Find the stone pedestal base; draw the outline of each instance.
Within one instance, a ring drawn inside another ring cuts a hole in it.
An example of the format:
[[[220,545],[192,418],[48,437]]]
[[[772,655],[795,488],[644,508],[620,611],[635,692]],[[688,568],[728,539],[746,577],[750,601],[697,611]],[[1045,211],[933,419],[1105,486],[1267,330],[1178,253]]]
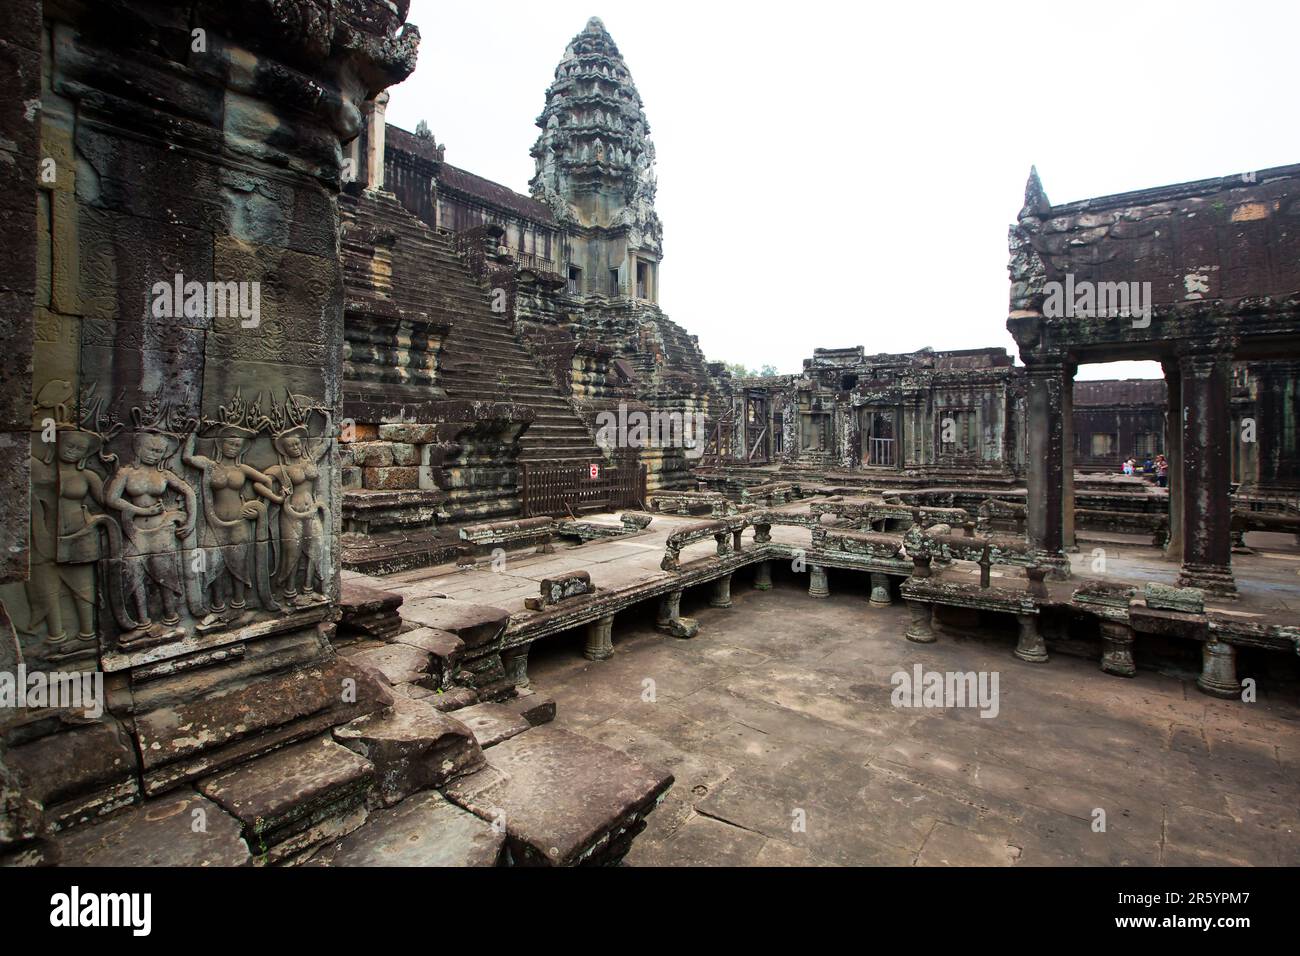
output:
[[[829,590],[826,572],[823,567],[816,565],[811,565],[809,569],[810,571],[810,582],[808,592],[810,596],[818,598],[824,598],[829,596]]]
[[[1231,568],[1227,566],[1194,564],[1184,562],[1179,576],[1178,583],[1180,587],[1195,587],[1222,599],[1236,599],[1238,594]]]
[[[874,606],[889,606],[892,602],[887,575],[879,573],[871,573],[871,582],[872,588],[869,603]]]
[[[727,574],[713,581],[713,593],[710,599],[710,606],[718,608],[730,608],[732,604],[730,590],[732,575]]]
[[[524,646],[504,651],[501,655],[505,673],[505,679],[517,688],[523,688],[528,686],[527,666],[529,647]]]
[[[588,659],[597,661],[609,659],[613,655],[612,636],[612,627],[614,620],[614,615],[610,614],[588,623],[584,653]]]
[[[1039,630],[1039,619],[1037,614],[1018,614],[1017,618],[1019,626],[1019,635],[1017,647],[1013,653],[1018,658],[1027,662],[1039,663],[1049,661],[1044,641]]]
[[[931,643],[937,640],[932,628],[931,621],[933,609],[931,605],[925,602],[908,600],[907,604],[911,615],[911,623],[905,632],[905,639],[917,643]]]
[[[1101,635],[1103,643],[1103,651],[1101,659],[1101,670],[1107,673],[1125,677],[1133,677],[1136,673],[1132,652],[1134,637],[1131,627],[1125,623],[1116,621],[1101,621]]]
[[[772,588],[771,563],[767,561],[763,561],[756,565],[755,572],[754,589],[767,591]]]
[[[1215,641],[1208,641],[1203,644],[1203,663],[1202,672],[1197,681],[1198,688],[1206,694],[1223,699],[1235,699],[1241,697],[1241,686],[1236,674],[1236,648],[1232,645]]]

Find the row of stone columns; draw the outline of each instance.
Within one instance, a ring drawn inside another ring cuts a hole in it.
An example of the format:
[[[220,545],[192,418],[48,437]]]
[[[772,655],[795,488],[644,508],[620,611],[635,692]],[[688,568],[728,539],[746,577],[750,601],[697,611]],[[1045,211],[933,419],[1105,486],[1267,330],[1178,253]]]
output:
[[[892,604],[888,575],[883,573],[870,572],[871,590],[869,602],[872,606],[884,607]],[[819,565],[809,565],[810,579],[808,591],[809,597],[824,598],[830,594],[826,569]],[[770,570],[767,570],[767,586],[770,587]],[[763,567],[766,568],[767,562],[763,562]]]

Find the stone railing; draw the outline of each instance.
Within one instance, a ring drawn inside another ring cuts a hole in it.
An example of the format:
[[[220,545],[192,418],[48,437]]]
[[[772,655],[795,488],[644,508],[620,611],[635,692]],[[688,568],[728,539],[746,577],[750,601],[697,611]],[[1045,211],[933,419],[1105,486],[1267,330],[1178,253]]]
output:
[[[697,515],[708,513],[715,517],[722,517],[734,511],[735,506],[721,493],[711,492],[669,491],[655,493],[648,496],[648,504],[652,511],[685,515]]]
[[[476,560],[499,548],[507,550],[518,550],[528,547],[535,547],[541,554],[549,553],[553,550],[551,540],[556,530],[556,521],[548,517],[533,518],[505,521],[462,527],[458,533],[462,544],[458,551],[457,564],[462,567],[472,567]]]
[[[661,563],[661,570],[672,571],[679,569],[681,551],[692,544],[712,538],[716,540],[716,557],[724,557],[740,550],[740,535],[751,522],[746,516],[736,516],[689,526],[678,530],[669,535],[665,543],[665,553]]]

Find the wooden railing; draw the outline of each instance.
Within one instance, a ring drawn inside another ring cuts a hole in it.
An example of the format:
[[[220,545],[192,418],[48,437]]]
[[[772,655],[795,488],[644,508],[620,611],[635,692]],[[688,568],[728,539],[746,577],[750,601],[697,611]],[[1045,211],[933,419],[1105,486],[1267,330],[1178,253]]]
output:
[[[597,469],[596,478],[591,475],[592,465],[562,465],[524,462],[520,464],[520,482],[523,517],[574,515],[631,508],[644,509],[646,494],[646,466],[638,462],[623,462],[609,467],[603,461],[594,463]]]

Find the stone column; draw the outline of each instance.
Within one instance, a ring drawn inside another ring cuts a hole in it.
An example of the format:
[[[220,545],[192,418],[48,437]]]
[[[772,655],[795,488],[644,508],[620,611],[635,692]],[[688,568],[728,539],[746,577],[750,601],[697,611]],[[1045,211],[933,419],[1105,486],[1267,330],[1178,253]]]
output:
[[[1167,400],[1165,418],[1165,444],[1164,453],[1169,466],[1167,482],[1169,510],[1169,535],[1165,548],[1166,559],[1181,561],[1183,549],[1183,507],[1182,500],[1183,478],[1183,462],[1182,451],[1183,421],[1180,366],[1177,361],[1164,361],[1162,365],[1167,386]]]
[[[517,688],[527,687],[530,683],[527,674],[527,664],[530,645],[524,645],[519,647],[503,651],[501,655],[505,673],[506,680]]]
[[[911,617],[911,622],[905,633],[905,638],[909,641],[917,643],[933,643],[937,639],[932,627],[932,618],[933,608],[931,603],[908,599],[907,603]]]
[[[810,582],[808,592],[810,596],[818,598],[824,598],[829,596],[829,591],[827,577],[824,567],[817,565],[809,565],[810,577]]]
[[[1062,435],[1061,442],[1062,464],[1062,520],[1063,528],[1062,547],[1068,553],[1078,552],[1075,531],[1075,498],[1073,396],[1073,382],[1078,366],[1073,363],[1067,363],[1064,368],[1064,382],[1062,390]]]
[[[1018,614],[1017,619],[1019,626],[1018,643],[1013,656],[1028,662],[1046,662],[1049,658],[1039,628],[1039,614]]]
[[[584,654],[589,660],[598,661],[606,660],[613,656],[612,633],[612,627],[615,615],[609,614],[587,623],[586,642]]]
[[[1131,677],[1135,676],[1136,672],[1132,651],[1134,637],[1132,629],[1127,622],[1103,619],[1099,622],[1103,646],[1101,662],[1101,670],[1118,676]]]
[[[1070,575],[1069,562],[1064,550],[1065,528],[1063,510],[1065,492],[1063,438],[1064,393],[1068,386],[1064,362],[1036,362],[1026,367],[1028,414],[1027,418],[1028,474],[1027,529],[1030,543],[1040,563],[1048,567],[1053,578],[1068,579]]]
[[[890,593],[888,576],[882,573],[872,572],[870,576],[872,588],[869,603],[874,606],[888,606],[892,604],[892,598]]]
[[[1183,559],[1179,586],[1200,588],[1221,597],[1235,597],[1237,593],[1231,570],[1230,503],[1229,408],[1231,377],[1231,348],[1223,347],[1180,355],[1181,388],[1183,411]]]
[[[377,95],[370,103],[370,108],[367,112],[366,126],[367,152],[366,160],[367,170],[367,189],[375,191],[384,189],[384,167],[386,120],[386,109],[389,99],[389,93],[385,91]]]
[[[756,590],[766,591],[772,589],[771,565],[771,561],[761,561],[755,567],[755,575],[754,586]]]
[[[1203,645],[1203,661],[1202,672],[1197,681],[1198,689],[1209,695],[1225,699],[1239,698],[1241,694],[1241,686],[1236,674],[1236,648],[1232,645],[1216,641],[1207,640]]]
[[[665,594],[661,597],[656,622],[656,627],[669,633],[674,637],[683,638],[693,637],[698,631],[698,626],[693,619],[680,617],[680,603],[683,592],[679,589]]]
[[[718,578],[713,583],[713,593],[710,600],[710,606],[718,608],[728,608],[732,607],[731,592],[731,584],[732,574],[728,573]]]

